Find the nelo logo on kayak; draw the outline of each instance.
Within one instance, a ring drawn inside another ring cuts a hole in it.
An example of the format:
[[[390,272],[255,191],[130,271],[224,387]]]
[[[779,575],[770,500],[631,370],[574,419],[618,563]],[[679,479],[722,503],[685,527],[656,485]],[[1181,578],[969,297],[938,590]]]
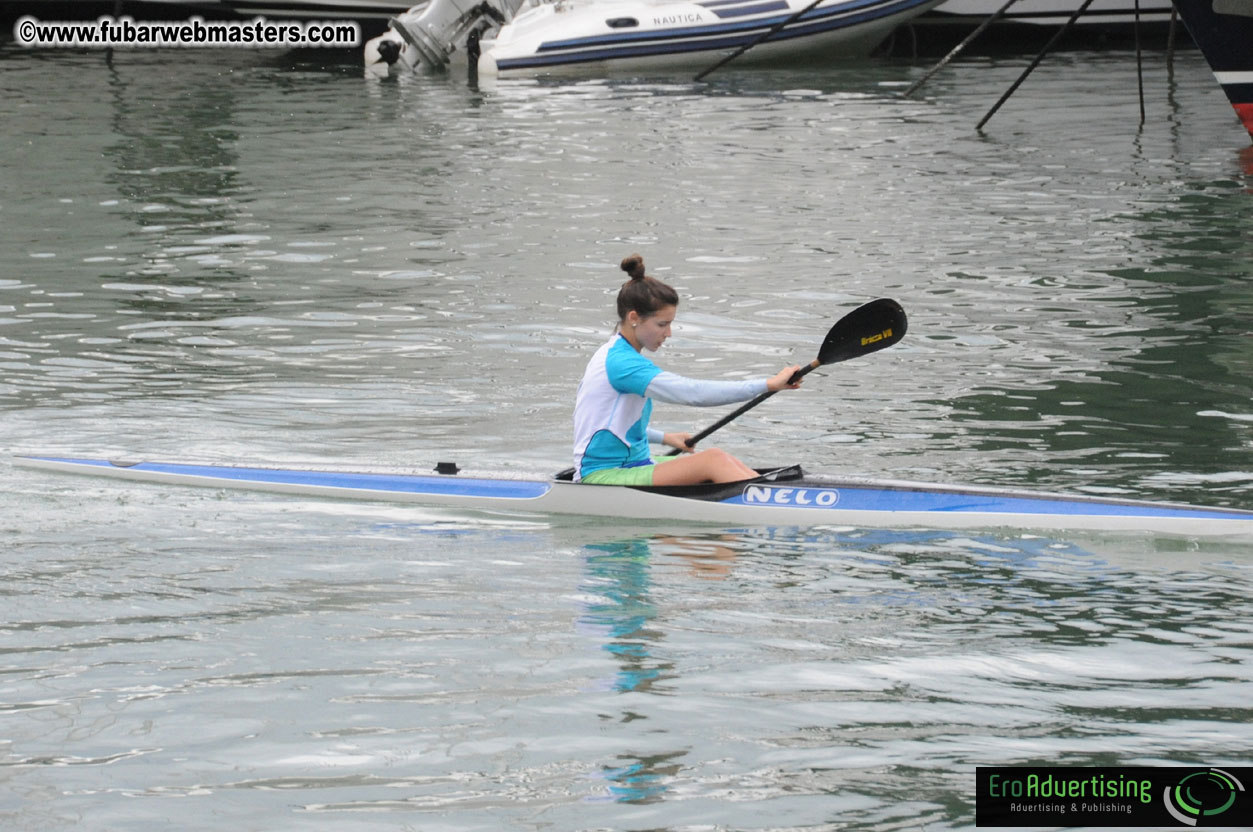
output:
[[[834,489],[781,487],[754,485],[748,485],[743,492],[743,502],[749,504],[761,504],[831,508],[839,502],[839,491]]]

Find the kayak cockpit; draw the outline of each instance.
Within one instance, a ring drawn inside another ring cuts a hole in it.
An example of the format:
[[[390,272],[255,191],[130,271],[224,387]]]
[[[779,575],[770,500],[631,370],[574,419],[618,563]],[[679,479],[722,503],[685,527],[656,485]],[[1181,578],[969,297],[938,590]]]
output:
[[[771,483],[793,481],[803,479],[804,473],[799,464],[766,468],[756,468],[758,476],[749,479],[722,483],[708,483],[674,486],[626,486],[632,490],[691,499],[717,501],[742,493],[746,485],[757,483]],[[554,475],[554,479],[559,482],[573,482],[575,468],[568,468]]]

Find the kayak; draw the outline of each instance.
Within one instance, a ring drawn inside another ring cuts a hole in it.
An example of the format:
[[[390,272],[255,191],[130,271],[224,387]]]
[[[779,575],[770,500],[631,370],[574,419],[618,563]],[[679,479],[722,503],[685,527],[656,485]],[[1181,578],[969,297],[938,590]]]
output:
[[[157,462],[122,462],[100,459],[21,455],[13,461],[20,467],[172,485],[252,490],[324,498],[407,503],[482,511],[582,515],[619,519],[663,520],[730,525],[837,525],[866,528],[954,530],[1004,528],[1039,531],[1080,530],[1153,533],[1186,536],[1253,536],[1253,511],[975,486],[943,485],[891,480],[840,478],[806,474],[798,465],[760,470],[757,478],[735,483],[671,487],[632,487],[581,484],[569,480],[569,471],[554,476],[530,478],[497,473],[469,475],[451,463],[441,463],[433,472],[367,471]]]

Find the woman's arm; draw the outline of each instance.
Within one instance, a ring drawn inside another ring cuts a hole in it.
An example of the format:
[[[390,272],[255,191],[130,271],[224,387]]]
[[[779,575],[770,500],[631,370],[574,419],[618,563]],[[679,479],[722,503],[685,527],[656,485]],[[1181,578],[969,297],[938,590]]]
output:
[[[688,378],[663,370],[651,380],[646,391],[647,396],[667,403],[694,406],[714,406],[744,401],[766,392],[768,388],[766,379],[731,381],[714,381]]]

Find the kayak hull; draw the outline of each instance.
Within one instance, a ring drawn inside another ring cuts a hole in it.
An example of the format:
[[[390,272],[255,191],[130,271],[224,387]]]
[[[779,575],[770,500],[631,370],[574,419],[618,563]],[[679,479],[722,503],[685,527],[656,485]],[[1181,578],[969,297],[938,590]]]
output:
[[[729,525],[838,525],[862,528],[984,529],[1005,528],[1039,531],[1073,530],[1156,533],[1194,537],[1253,536],[1253,511],[966,486],[808,476],[795,469],[781,469],[746,483],[655,489],[589,485],[555,479],[523,478],[500,475],[437,474],[148,462],[128,463],[97,459],[25,456],[14,459],[20,467],[171,485],[251,490],[323,498],[406,503],[494,512],[585,515],[621,519],[662,520]]]

